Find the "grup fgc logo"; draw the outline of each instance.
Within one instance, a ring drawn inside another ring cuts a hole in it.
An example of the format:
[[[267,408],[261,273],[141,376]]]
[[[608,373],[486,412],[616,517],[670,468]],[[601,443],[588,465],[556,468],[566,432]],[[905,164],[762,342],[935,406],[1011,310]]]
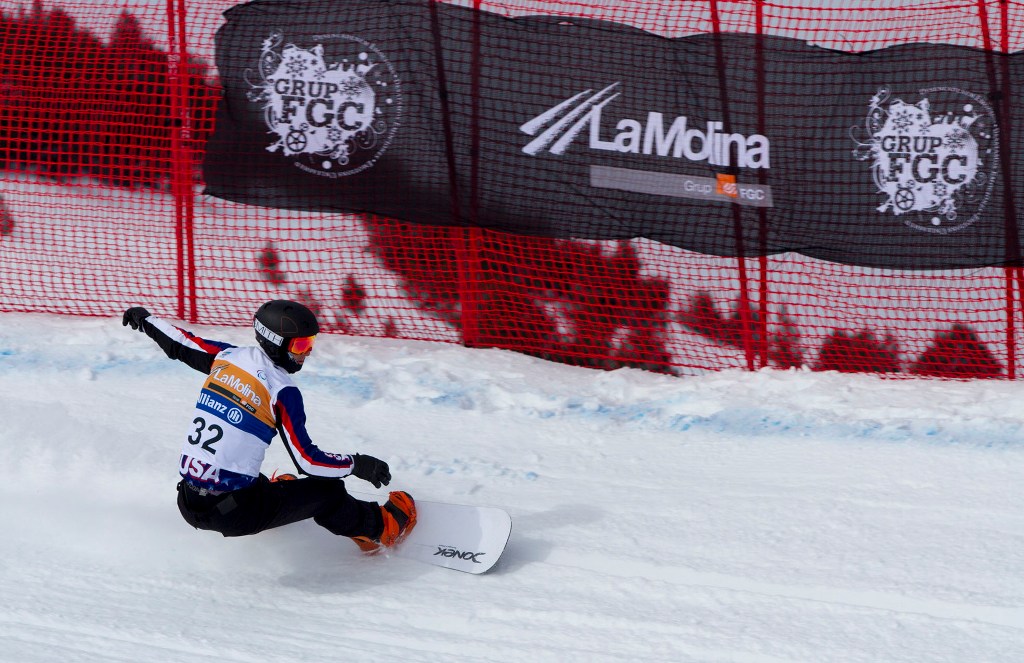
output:
[[[890,90],[883,88],[871,98],[864,127],[853,127],[852,134],[857,145],[853,152],[856,159],[870,162],[874,183],[884,199],[875,211],[901,218],[907,225],[921,231],[944,234],[965,228],[978,219],[991,198],[998,166],[998,129],[992,109],[983,98],[959,88],[937,87],[920,90],[921,99],[912,104],[892,96]]]
[[[333,178],[355,174],[373,166],[390,144],[399,125],[402,111],[401,83],[391,63],[374,45],[356,36],[342,34],[314,35],[319,43],[307,49],[284,41],[284,35],[275,32],[263,42],[257,70],[247,70],[246,77],[252,89],[248,93],[249,100],[261,105],[270,134],[277,139],[265,149],[288,157],[306,157],[295,161],[296,166],[307,172]]]

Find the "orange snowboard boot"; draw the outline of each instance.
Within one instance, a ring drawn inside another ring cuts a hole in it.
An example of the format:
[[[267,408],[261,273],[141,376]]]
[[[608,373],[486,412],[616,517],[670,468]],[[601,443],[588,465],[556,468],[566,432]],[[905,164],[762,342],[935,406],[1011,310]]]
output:
[[[385,548],[394,546],[401,542],[416,524],[416,510],[413,498],[407,493],[403,491],[394,491],[389,494],[389,500],[380,508],[384,525],[383,530],[379,538],[375,540],[365,536],[351,537],[364,553],[371,554],[376,553]]]

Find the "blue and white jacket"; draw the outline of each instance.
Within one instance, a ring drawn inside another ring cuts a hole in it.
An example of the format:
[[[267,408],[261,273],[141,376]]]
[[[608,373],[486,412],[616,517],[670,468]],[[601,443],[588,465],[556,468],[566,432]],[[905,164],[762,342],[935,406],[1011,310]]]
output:
[[[204,339],[151,314],[143,323],[145,332],[164,350],[168,357],[181,361],[208,376],[199,393],[190,426],[183,443],[179,472],[184,480],[198,487],[214,491],[231,491],[251,485],[258,478],[267,448],[278,432],[301,474],[340,479],[352,473],[353,457],[324,452],[313,443],[305,428],[306,417],[301,394],[287,371],[276,365],[259,346],[237,347],[226,343]]]

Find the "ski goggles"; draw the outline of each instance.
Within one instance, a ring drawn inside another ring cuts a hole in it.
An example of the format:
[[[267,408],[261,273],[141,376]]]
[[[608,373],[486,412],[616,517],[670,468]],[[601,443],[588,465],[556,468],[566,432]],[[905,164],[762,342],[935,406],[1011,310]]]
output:
[[[306,355],[310,353],[314,345],[316,335],[289,339],[287,346],[287,351],[292,354],[297,355]]]

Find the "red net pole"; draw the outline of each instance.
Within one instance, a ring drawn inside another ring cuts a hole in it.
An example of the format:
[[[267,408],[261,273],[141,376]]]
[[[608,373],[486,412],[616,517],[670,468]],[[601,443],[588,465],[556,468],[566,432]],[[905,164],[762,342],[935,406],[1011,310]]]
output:
[[[192,236],[193,232],[194,213],[192,183],[192,167],[190,99],[185,0],[167,0],[168,57],[168,96],[171,107],[172,126],[170,130],[171,162],[171,191],[174,203],[177,267],[177,316],[196,323],[195,283],[195,272]]]
[[[1015,282],[1020,279],[1020,247],[1018,242],[1009,145],[1011,127],[1010,102],[1010,83],[1007,60],[1000,57],[998,67],[991,54],[996,50],[992,36],[986,0],[978,0],[978,11],[984,49],[989,53],[989,77],[995,104],[1001,119],[999,141],[999,150],[1002,176],[1006,186],[1004,196],[1004,215],[1006,227],[1007,265],[1004,269],[1005,279],[1005,299],[1007,362],[1007,378],[1015,379],[1016,352],[1015,333]],[[1008,17],[1006,3],[1002,1],[1001,16],[1000,52],[1005,54],[1008,50]]]
[[[480,14],[482,8],[480,0],[474,0],[473,7],[476,12],[472,28],[471,63],[470,148],[469,207],[470,228],[463,234],[461,257],[459,264],[459,278],[463,341],[465,345],[470,347],[480,344],[478,299],[481,291],[478,286],[483,276],[480,263],[480,254],[483,242],[479,211],[479,177],[480,133],[479,121],[480,95],[480,77],[482,52]]]
[[[1005,1],[999,3],[999,22],[1003,28],[1000,36],[1000,47],[1004,53],[1010,53],[1010,3]],[[1007,332],[1010,338],[1008,345],[1010,359],[1008,377],[1014,379],[1014,371],[1016,367],[1017,348],[1014,319],[1011,311]],[[1017,265],[1013,270],[1016,276],[1017,289],[1021,294],[1022,301],[1024,298],[1024,267]],[[1021,316],[1024,320],[1024,305],[1021,305]],[[1013,299],[1013,292],[1010,297]]]
[[[1007,341],[1008,361],[1008,379],[1015,379],[1016,356],[1015,325],[1013,310],[1015,303],[1013,288],[1013,281],[1017,282],[1017,290],[1024,299],[1024,267],[1018,264],[1011,268],[1013,275],[1008,286],[1008,294],[1010,309],[1008,317]],[[1001,42],[1001,51],[1006,55],[1010,50],[1009,36],[1010,30],[1009,3],[1004,0],[1000,2]],[[1004,59],[1003,71],[1005,81],[1010,79],[1007,71],[1008,63]],[[1010,108],[1008,90],[1006,96],[1006,109]],[[1011,128],[1008,122],[1005,129],[1008,133]],[[1021,309],[1022,318],[1024,318],[1024,305]]]
[[[770,342],[768,328],[769,309],[768,305],[769,289],[769,266],[766,246],[767,238],[767,209],[762,207],[758,209],[759,247],[759,307],[758,330],[759,337],[758,352],[759,358],[758,367],[763,368],[768,365],[769,359]],[[763,0],[755,0],[755,29],[757,40],[755,47],[755,64],[758,107],[757,108],[757,131],[762,135],[766,133],[765,89],[765,79],[763,46],[764,8]],[[768,173],[762,169],[758,171],[758,182],[763,186],[768,185]]]
[[[196,289],[196,274],[194,244],[194,196],[193,192],[194,136],[191,107],[191,68],[188,60],[187,15],[188,0],[177,0],[176,17],[178,24],[178,62],[177,83],[175,90],[180,99],[178,106],[178,115],[180,122],[178,129],[180,151],[176,158],[177,166],[176,171],[179,175],[181,184],[180,191],[183,198],[183,205],[185,240],[185,251],[187,262],[187,282],[188,320],[193,323],[197,322]]]
[[[175,244],[177,265],[176,276],[177,307],[176,314],[179,319],[186,319],[186,307],[184,227],[184,203],[185,197],[180,189],[180,183],[176,168],[172,164],[171,187],[174,209]],[[172,117],[181,118],[180,105],[183,101],[177,91],[174,82],[180,70],[180,51],[174,52],[177,44],[177,23],[175,19],[175,10],[176,0],[167,0],[166,8],[167,20],[166,24],[169,49],[168,60],[169,76],[172,81],[172,87],[176,90],[169,95],[172,106]],[[172,163],[177,163],[181,153],[180,132],[172,130],[170,134]]]
[[[738,205],[732,205],[732,211],[737,257],[736,261],[739,284],[738,309],[737,313],[747,369],[752,371],[755,367],[755,353],[753,341],[749,284],[745,255],[747,250],[740,216],[742,212]],[[722,116],[727,127],[730,126],[729,99],[727,93],[727,79],[725,57],[720,41],[716,39],[715,46],[715,55],[721,92]],[[718,0],[710,0],[710,7],[713,32],[717,39],[722,31]]]

